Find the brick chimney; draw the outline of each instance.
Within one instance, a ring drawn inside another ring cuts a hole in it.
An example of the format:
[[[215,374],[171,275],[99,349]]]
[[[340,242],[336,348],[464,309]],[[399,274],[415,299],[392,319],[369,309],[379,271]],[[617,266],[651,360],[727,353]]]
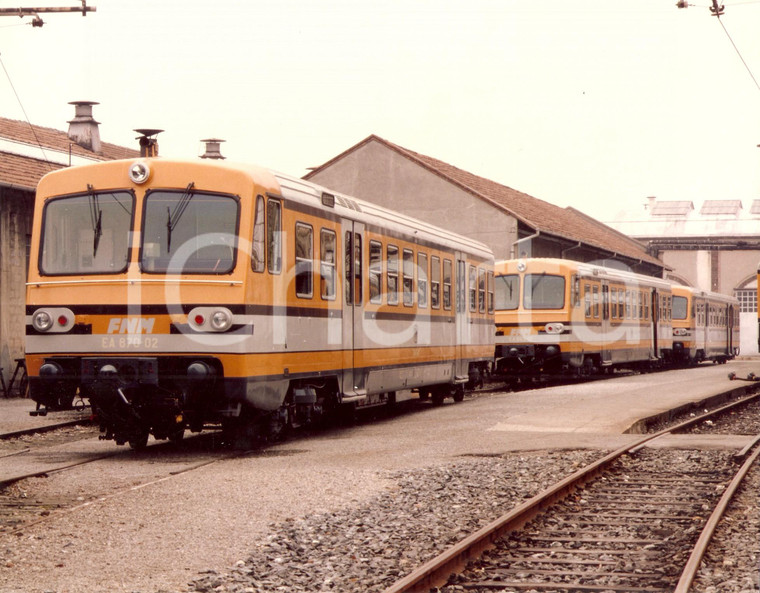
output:
[[[75,115],[74,119],[69,121],[68,138],[80,146],[95,153],[101,153],[101,144],[99,130],[99,122],[95,121],[92,115],[92,106],[100,103],[87,101],[76,101],[68,103],[75,106]]]

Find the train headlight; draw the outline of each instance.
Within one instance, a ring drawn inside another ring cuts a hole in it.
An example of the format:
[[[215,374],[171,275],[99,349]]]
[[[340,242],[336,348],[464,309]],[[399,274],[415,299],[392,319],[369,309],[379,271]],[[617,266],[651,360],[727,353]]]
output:
[[[38,310],[33,314],[32,319],[32,324],[35,330],[42,332],[48,332],[53,326],[53,318],[49,312],[44,310]]]
[[[232,323],[232,315],[230,311],[226,309],[219,309],[214,311],[211,317],[210,322],[212,328],[217,331],[225,331],[231,327]]]
[[[563,333],[564,329],[564,325],[561,323],[550,323],[545,325],[545,332],[548,334],[559,334]]]
[[[39,309],[31,315],[31,324],[35,330],[41,333],[65,333],[69,331],[74,327],[75,319],[74,313],[70,309],[62,307]]]
[[[233,320],[233,315],[231,311],[224,307],[198,307],[189,312],[189,322],[192,329],[202,332],[223,332],[228,330],[232,326]]]
[[[130,166],[129,169],[128,174],[131,181],[136,184],[143,184],[149,179],[151,172],[150,167],[145,163],[141,161],[137,161]]]

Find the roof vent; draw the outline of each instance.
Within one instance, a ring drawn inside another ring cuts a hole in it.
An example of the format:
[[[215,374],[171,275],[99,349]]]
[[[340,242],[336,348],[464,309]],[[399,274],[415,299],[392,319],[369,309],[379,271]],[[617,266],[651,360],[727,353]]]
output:
[[[92,115],[92,106],[99,104],[98,102],[84,101],[75,101],[68,104],[75,106],[75,118],[69,121],[68,138],[80,146],[95,153],[101,153],[101,144],[99,130],[99,122],[95,121]]]
[[[199,158],[208,159],[223,159],[227,158],[221,154],[220,147],[221,143],[226,141],[225,140],[213,138],[200,140],[205,143],[205,153]]]
[[[139,140],[141,157],[158,157],[158,144],[157,139],[153,137],[164,131],[160,129],[135,129],[134,131],[141,135],[136,138]]]

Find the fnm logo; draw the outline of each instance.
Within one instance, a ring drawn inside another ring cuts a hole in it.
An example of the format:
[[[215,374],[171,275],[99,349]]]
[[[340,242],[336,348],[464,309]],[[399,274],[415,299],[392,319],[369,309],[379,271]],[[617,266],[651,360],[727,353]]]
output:
[[[155,318],[110,318],[107,333],[110,334],[149,334],[153,333]]]

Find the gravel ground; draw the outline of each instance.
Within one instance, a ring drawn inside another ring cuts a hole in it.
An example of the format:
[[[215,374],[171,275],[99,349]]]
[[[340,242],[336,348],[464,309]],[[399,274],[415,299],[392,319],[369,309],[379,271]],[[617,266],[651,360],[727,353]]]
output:
[[[602,453],[581,450],[461,461],[449,466],[390,475],[397,487],[357,508],[307,517],[272,526],[267,541],[259,545],[249,558],[224,573],[213,569],[180,593],[247,593],[339,591],[349,593],[382,591],[394,581],[447,547],[480,528],[561,477],[599,457]],[[760,471],[755,471],[740,498],[731,508],[727,522],[718,532],[713,550],[694,589],[694,593],[746,593],[758,591],[758,553],[760,529],[760,512],[756,503]]]
[[[184,514],[200,507],[197,498],[188,497],[183,505],[165,491],[159,500],[144,491],[137,507],[124,508],[118,498],[92,507],[85,522],[77,512],[61,516],[51,526],[28,530],[22,537],[0,539],[0,588],[1,592],[80,593],[98,591],[137,593],[233,592],[238,593],[321,591],[360,592],[380,591],[400,576],[554,482],[602,455],[599,451],[532,452],[492,457],[465,457],[448,464],[400,472],[381,471],[362,497],[348,476],[332,475],[332,505],[323,504],[313,514],[305,511],[310,505],[306,499],[300,513],[293,507],[290,517],[258,528],[252,517],[264,514],[267,502],[262,500],[246,512],[240,507],[236,524],[248,525],[249,557],[226,565],[222,563],[224,541],[201,530],[174,534],[196,559],[207,562],[205,572],[198,566],[182,585],[173,588],[144,586],[146,580],[136,576],[161,570],[162,557],[140,543],[149,539],[151,513],[175,512],[179,525]],[[102,530],[112,533],[102,545],[110,546],[115,538],[132,538],[135,542],[129,561],[122,566],[105,566],[98,550],[89,543],[103,541]],[[212,523],[228,520],[231,498],[206,496],[203,512]],[[55,567],[81,563],[81,574],[60,571]],[[24,570],[23,586],[14,585],[13,574]],[[26,496],[35,497],[34,485],[30,483]],[[97,585],[88,579],[87,575],[98,575]],[[187,495],[178,482],[176,490]],[[341,485],[350,496],[342,496]]]
[[[270,536],[255,549],[250,558],[223,574],[211,569],[206,576],[195,581],[187,591],[198,592],[259,593],[277,591],[300,592],[338,591],[342,593],[381,591],[405,574],[551,484],[601,456],[601,452],[581,451],[555,452],[466,459],[445,466],[388,475],[395,485],[386,492],[357,508],[311,516],[272,526]]]
[[[744,483],[729,507],[727,516],[717,529],[705,558],[702,563],[698,578],[693,584],[691,589],[692,593],[750,593],[760,591],[760,506],[758,502],[758,492],[760,492],[760,468],[754,467],[745,479]]]
[[[322,436],[336,443],[330,462],[306,450],[273,451],[256,459],[242,459],[209,469],[178,476],[156,487],[141,488],[128,496],[118,495],[26,530],[19,536],[0,536],[0,593],[236,593],[381,591],[392,581],[555,481],[604,454],[595,450],[544,450],[475,457],[432,456],[425,448],[386,449],[386,431],[374,426],[361,431],[378,434],[369,441],[374,449],[367,464],[355,463],[365,455],[357,454],[355,437],[348,431]],[[734,505],[733,529],[725,531],[723,549],[732,551],[725,563],[720,552],[717,567],[703,570],[705,581],[698,593],[757,591],[758,542],[760,538],[757,504],[757,478],[747,489],[744,502]],[[103,463],[101,476],[93,478],[82,468],[23,483],[25,497],[65,492],[84,499],[94,491],[108,493],[167,473],[158,463],[133,463],[125,459]],[[400,425],[422,440],[430,420],[441,414],[440,410],[427,416],[410,416]],[[106,486],[93,491],[87,481],[98,479]],[[467,447],[479,452],[487,446],[478,440]],[[483,432],[479,439],[493,439],[499,432]],[[320,459],[320,471],[313,471],[316,458]],[[404,456],[404,464],[392,456]]]

